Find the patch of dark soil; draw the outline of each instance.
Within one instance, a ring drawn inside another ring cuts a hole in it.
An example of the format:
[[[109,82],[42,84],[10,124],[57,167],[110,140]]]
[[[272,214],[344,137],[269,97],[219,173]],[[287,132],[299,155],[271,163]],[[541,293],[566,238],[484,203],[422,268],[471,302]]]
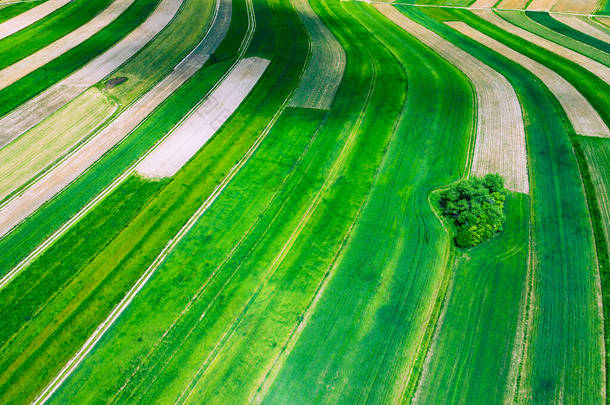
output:
[[[119,85],[123,83],[129,79],[126,77],[115,77],[117,78],[112,78],[108,80],[105,84],[105,88],[108,89],[110,89]]]

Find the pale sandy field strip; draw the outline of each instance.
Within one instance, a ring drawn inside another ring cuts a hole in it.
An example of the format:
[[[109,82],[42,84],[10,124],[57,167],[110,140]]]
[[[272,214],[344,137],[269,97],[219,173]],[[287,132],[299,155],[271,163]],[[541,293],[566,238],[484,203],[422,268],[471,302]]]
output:
[[[0,150],[0,201],[16,190],[73,148],[88,135],[102,124],[116,111],[118,106],[102,92],[96,88],[91,88],[78,97],[12,142]]]
[[[527,5],[529,1],[530,0],[502,0],[498,5],[497,7],[507,9],[524,9]]]
[[[610,34],[594,26],[592,22],[588,22],[581,17],[577,16],[562,14],[550,13],[551,17],[564,24],[576,30],[584,33],[590,36],[610,44]]]
[[[552,10],[558,12],[574,13],[585,14],[592,14],[599,8],[601,4],[601,0],[558,0]]]
[[[23,29],[45,17],[73,0],[49,0],[41,4],[14,17],[0,24],[0,39],[7,37]]]
[[[530,4],[528,5],[527,10],[536,11],[550,11],[557,2],[557,0],[532,0]]]
[[[571,50],[514,25],[505,20],[496,14],[491,10],[472,10],[473,13],[485,20],[501,28],[506,31],[532,43],[533,44],[567,59],[583,67],[596,75],[606,83],[610,84],[610,68],[581,54]]]
[[[525,134],[521,109],[516,93],[506,78],[473,56],[431,31],[408,18],[391,5],[376,5],[375,7],[396,24],[428,46],[464,73],[471,81],[475,89],[477,100],[477,128],[476,141],[472,166],[472,174],[479,175],[497,172],[504,177],[508,189],[528,194],[529,188]]]
[[[447,22],[446,24],[465,35],[513,61],[521,65],[540,79],[556,97],[565,111],[576,132],[582,135],[605,137],[610,137],[610,131],[597,112],[590,104],[568,81],[558,74],[545,66],[512,49],[462,22]]]
[[[225,36],[231,21],[231,0],[219,1],[213,23],[203,41],[182,61],[175,68],[171,73],[156,85],[147,93],[127,109],[116,119],[45,175],[22,192],[11,199],[0,208],[0,238],[68,185],[108,151],[122,140],[134,129],[156,108],[195,73],[200,69]]]
[[[304,24],[310,36],[310,48],[311,52],[306,69],[304,78],[290,102],[289,106],[322,109],[329,109],[337,89],[342,79],[345,67],[346,59],[345,53],[341,45],[330,31],[323,23],[311,7],[308,0],[291,0],[293,5]]]
[[[470,5],[470,7],[477,8],[489,8],[494,7],[498,0],[476,0],[475,2]]]
[[[44,48],[20,60],[12,65],[0,70],[0,90],[6,87],[53,60],[66,52],[82,43],[94,35],[112,22],[128,8],[135,0],[115,0],[111,5],[89,21],[70,33],[50,44]]]
[[[38,123],[84,91],[107,76],[124,63],[147,44],[151,40],[173,19],[184,0],[163,0],[147,19],[147,20],[114,46],[71,75],[30,100],[0,119],[0,147],[5,145]]]
[[[269,64],[268,60],[256,57],[242,59],[231,72],[198,109],[187,119],[151,153],[136,167],[136,172],[142,176],[152,178],[160,178],[173,176],[176,172],[198,152],[235,111],[257,83]]]

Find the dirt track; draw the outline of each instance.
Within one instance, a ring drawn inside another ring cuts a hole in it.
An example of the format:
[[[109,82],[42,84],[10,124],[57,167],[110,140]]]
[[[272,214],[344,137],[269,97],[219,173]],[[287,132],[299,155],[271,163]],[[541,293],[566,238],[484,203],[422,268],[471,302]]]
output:
[[[84,42],[108,25],[124,12],[135,0],[115,0],[110,6],[83,25],[68,34],[36,52],[4,69],[0,70],[0,90],[6,87],[22,78],[73,48]]]
[[[539,78],[556,97],[565,111],[576,132],[582,135],[606,137],[610,137],[610,132],[598,113],[582,95],[566,80],[555,72],[543,65],[519,53],[494,39],[487,36],[466,24],[462,22],[447,22],[445,23],[456,30],[521,65]]]
[[[197,110],[188,118],[151,153],[137,166],[136,172],[144,177],[159,178],[172,176],[197,153],[236,110],[261,77],[269,64],[268,60],[255,57],[251,57],[240,61],[231,72]]]
[[[491,10],[471,10],[474,14],[506,31],[522,38],[540,47],[558,55],[581,66],[590,71],[608,84],[610,84],[610,68],[581,54],[564,47],[521,28],[508,22],[496,14]]]
[[[73,0],[49,0],[41,4],[4,22],[0,24],[0,40],[13,34],[43,18]]]
[[[525,135],[520,105],[513,88],[504,77],[474,57],[433,32],[411,20],[389,5],[376,5],[375,7],[387,17],[406,31],[417,38],[459,69],[470,79],[476,91],[478,112],[476,142],[472,166],[473,174],[482,175],[492,172],[497,172],[504,176],[507,188],[518,192],[529,193],[529,187]]]
[[[200,44],[176,66],[172,72],[110,124],[68,158],[15,198],[9,201],[4,207],[0,208],[0,238],[12,228],[30,215],[79,176],[96,161],[124,138],[144,119],[158,106],[194,74],[200,69],[225,36],[231,20],[231,0],[224,0],[219,3],[218,16],[215,20],[208,34]]]
[[[89,87],[93,85],[111,73],[147,44],[150,40],[168,24],[177,12],[184,0],[163,0],[160,4],[144,23],[139,26],[121,41],[101,55],[65,79],[57,83],[0,119],[0,148],[41,121]]]
[[[584,33],[590,36],[598,39],[607,43],[610,43],[610,34],[599,29],[592,25],[594,23],[589,23],[578,16],[573,16],[562,14],[554,14],[554,13],[550,15],[555,19],[562,23],[567,25],[572,28],[576,30]]]
[[[344,73],[346,60],[345,53],[341,45],[320,19],[310,6],[308,0],[291,0],[293,5],[308,31],[311,41],[311,53],[303,80],[288,105],[296,107],[329,109]]]

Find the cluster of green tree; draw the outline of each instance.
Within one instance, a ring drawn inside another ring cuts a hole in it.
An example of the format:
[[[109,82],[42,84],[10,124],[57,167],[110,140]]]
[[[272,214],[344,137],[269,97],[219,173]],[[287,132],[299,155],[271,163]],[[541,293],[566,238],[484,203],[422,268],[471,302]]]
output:
[[[459,247],[470,247],[475,246],[491,238],[501,230],[505,219],[504,210],[504,204],[506,197],[503,178],[498,174],[488,174],[482,178],[474,177],[458,182],[440,193],[439,204],[443,214],[452,220],[457,230],[455,242]]]

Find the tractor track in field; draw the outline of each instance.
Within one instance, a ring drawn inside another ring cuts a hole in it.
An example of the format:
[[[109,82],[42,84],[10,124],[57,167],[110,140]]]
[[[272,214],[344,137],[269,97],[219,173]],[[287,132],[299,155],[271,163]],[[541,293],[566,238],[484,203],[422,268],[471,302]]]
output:
[[[368,93],[362,110],[354,126],[339,155],[330,170],[329,174],[325,177],[325,181],[318,191],[297,225],[286,242],[269,267],[270,267],[257,288],[236,318],[232,321],[230,325],[201,366],[192,381],[183,393],[183,395],[189,390],[185,401],[193,391],[203,375],[205,375],[209,365],[215,360],[218,354],[229,340],[238,327],[245,314],[256,299],[261,291],[266,285],[268,280],[273,276],[309,221],[321,201],[322,196],[336,179],[341,168],[346,159],[346,155],[354,141],[368,109],[376,83],[377,77],[377,65],[372,61],[373,73]],[[192,385],[194,381],[196,385]]]
[[[235,166],[230,171],[199,208],[189,219],[173,238],[168,242],[160,253],[119,303],[111,312],[104,322],[102,322],[81,348],[66,364],[58,374],[36,399],[33,404],[42,404],[47,402],[53,394],[71,374],[102,337],[110,328],[131,302],[170,253],[207,210],[258,148],[279,116],[279,110],[265,129]],[[253,36],[256,25],[252,1],[248,0],[249,30],[240,47],[237,60],[216,85],[215,89],[229,75],[231,71],[239,62],[246,51]],[[106,189],[104,195],[112,191],[129,175],[135,171],[136,166],[166,138],[173,131],[170,131],[150,149],[148,153],[143,156],[134,164],[119,178],[120,182],[115,181],[111,190]],[[197,104],[181,122],[193,113],[201,103]],[[174,128],[180,125],[179,122]],[[213,92],[213,88],[209,93]]]
[[[14,17],[0,24],[0,40],[5,38],[31,25],[67,4],[73,0],[49,0],[41,4]],[[0,3],[0,5],[5,5],[17,3],[16,1],[12,2]]]

